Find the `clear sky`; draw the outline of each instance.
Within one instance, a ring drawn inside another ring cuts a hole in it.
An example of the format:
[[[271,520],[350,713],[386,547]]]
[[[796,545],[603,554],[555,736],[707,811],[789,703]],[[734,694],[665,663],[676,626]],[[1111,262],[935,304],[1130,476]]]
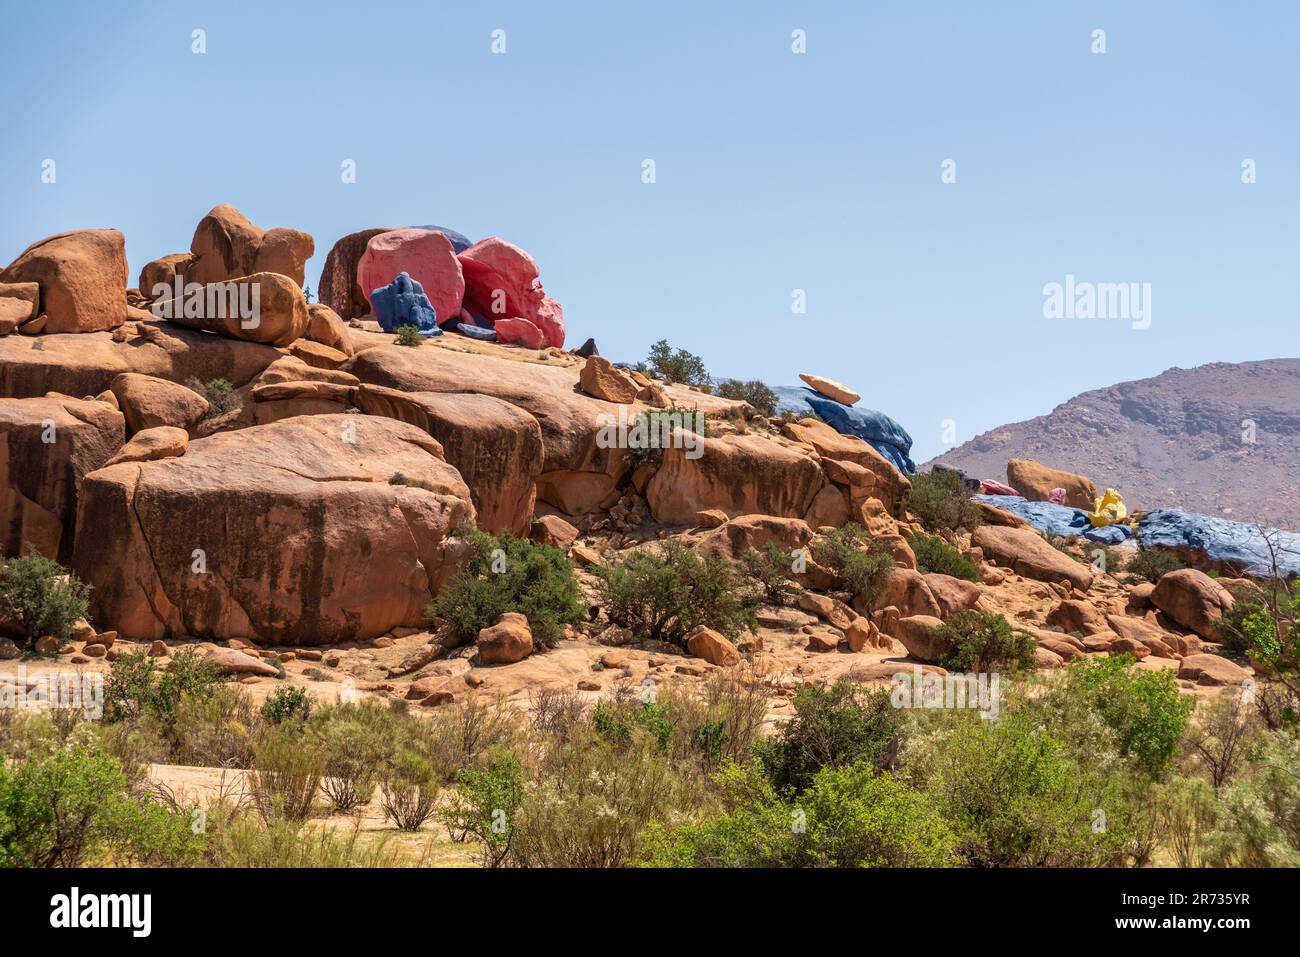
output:
[[[1300,240],[1300,4],[1292,2],[1034,2],[438,3],[42,2],[5,8],[4,146],[0,153],[0,262],[40,237],[75,227],[114,226],[125,231],[132,279],[150,258],[187,249],[197,220],[216,203],[235,203],[256,225],[304,228],[317,239],[306,280],[314,289],[326,251],[339,236],[364,227],[440,223],[476,239],[499,234],[533,253],[548,292],[563,303],[572,346],[593,335],[605,356],[635,361],[660,337],[703,356],[712,373],[790,385],[803,370],[842,380],[912,431],[918,463],[943,450],[942,422],[953,419],[958,443],[996,425],[1044,413],[1077,392],[1182,366],[1296,355]],[[1151,283],[1151,328],[1117,320],[1044,318],[1043,287],[1072,274],[1082,281]],[[806,290],[807,313],[792,313],[792,290]],[[192,30],[206,30],[206,54],[192,53]],[[1256,161],[1257,183],[1241,183],[1244,159]],[[356,160],[357,183],[342,183],[343,160]],[[53,158],[58,181],[41,183],[42,161]],[[794,29],[806,30],[806,54],[791,52]],[[642,183],[642,160],[656,161],[656,183]],[[940,181],[945,159],[956,160],[956,183]],[[1092,53],[1094,29],[1105,29],[1106,53]],[[491,53],[495,29],[505,30],[506,53]]]

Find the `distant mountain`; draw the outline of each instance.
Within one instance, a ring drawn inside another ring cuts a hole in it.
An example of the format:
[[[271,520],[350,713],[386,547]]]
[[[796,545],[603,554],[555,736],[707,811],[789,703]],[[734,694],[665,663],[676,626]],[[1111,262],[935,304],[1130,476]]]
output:
[[[1082,393],[1043,416],[991,430],[932,460],[963,469],[969,476],[1006,481],[1005,467],[1008,458],[1029,458],[1090,477],[1101,491],[1109,485],[1120,490],[1131,508],[1173,507],[1250,522],[1258,521],[1293,529],[1300,528],[1300,359],[1280,359],[1241,363],[1214,363],[1190,369],[1172,368],[1157,376]]]

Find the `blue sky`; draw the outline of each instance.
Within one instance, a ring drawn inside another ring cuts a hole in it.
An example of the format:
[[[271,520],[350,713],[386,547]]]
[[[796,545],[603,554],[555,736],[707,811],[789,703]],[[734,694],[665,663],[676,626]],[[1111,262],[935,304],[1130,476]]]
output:
[[[314,288],[327,249],[342,234],[370,226],[442,223],[477,239],[501,234],[534,254],[548,292],[564,304],[571,345],[593,335],[607,357],[636,360],[660,337],[703,356],[713,374],[791,384],[802,370],[842,380],[912,431],[918,462],[942,451],[942,421],[954,420],[958,442],[1000,424],[1044,413],[1078,392],[1183,366],[1295,355],[1300,227],[1300,73],[1295,51],[1300,4],[1236,2],[840,3],[311,3],[40,3],[7,9],[4,79],[6,143],[0,154],[0,261],[44,235],[77,227],[114,226],[126,232],[132,279],[150,258],[187,249],[196,221],[217,202],[232,202],[259,225],[305,228],[318,243],[306,279]],[[1044,319],[1042,286],[1070,275],[1097,282],[1150,282],[1152,327],[1138,331],[1122,320]],[[792,289],[806,290],[807,314],[791,313]],[[1256,160],[1258,182],[1241,184],[1241,162]],[[506,54],[490,53],[492,30],[506,30]],[[41,162],[56,159],[57,183],[41,183]],[[806,30],[807,54],[791,53],[793,29]],[[957,183],[940,182],[943,160],[957,161]],[[193,29],[206,30],[207,53],[191,53]],[[341,182],[342,160],[356,160],[357,183]],[[1106,54],[1090,52],[1096,28],[1106,30]],[[656,162],[657,183],[640,181],[645,158]]]

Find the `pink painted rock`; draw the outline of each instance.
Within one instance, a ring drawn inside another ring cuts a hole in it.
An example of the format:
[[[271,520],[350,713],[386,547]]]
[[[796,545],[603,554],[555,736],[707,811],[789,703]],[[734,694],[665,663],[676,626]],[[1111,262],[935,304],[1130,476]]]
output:
[[[562,347],[565,336],[562,308],[558,302],[546,296],[538,278],[539,272],[536,262],[521,248],[498,237],[489,237],[464,250],[459,256],[465,279],[465,307],[473,314],[496,322],[500,338],[500,322],[505,319],[525,318],[542,332],[548,345]]]
[[[400,273],[405,272],[421,284],[433,307],[439,325],[460,314],[466,285],[461,265],[449,240],[440,232],[415,228],[403,228],[381,233],[370,238],[357,266],[357,280],[368,301],[372,290],[389,285]]]
[[[495,327],[498,342],[506,344],[517,344],[533,349],[542,349],[547,342],[541,329],[531,321],[523,318],[514,317],[496,320]]]

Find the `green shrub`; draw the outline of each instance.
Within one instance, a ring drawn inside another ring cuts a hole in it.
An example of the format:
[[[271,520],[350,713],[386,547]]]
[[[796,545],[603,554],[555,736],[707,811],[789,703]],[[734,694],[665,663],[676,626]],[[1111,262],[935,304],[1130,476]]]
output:
[[[592,717],[593,726],[603,739],[615,744],[626,745],[631,742],[634,728],[640,727],[654,740],[662,752],[669,753],[675,728],[664,705],[649,701],[632,701],[616,702],[600,701],[593,710]]]
[[[770,604],[782,607],[790,604],[796,592],[793,581],[793,559],[791,554],[769,541],[762,551],[750,548],[741,557],[741,562],[746,574],[762,589],[764,599]]]
[[[261,717],[270,724],[277,725],[289,721],[306,721],[310,716],[313,702],[306,690],[298,686],[289,685],[279,688],[265,700],[260,711]]]
[[[1014,630],[1004,616],[998,613],[969,609],[956,612],[935,629],[935,637],[949,646],[949,650],[941,657],[940,664],[950,671],[979,673],[999,671],[1018,671],[1034,668],[1036,643],[1034,638],[1022,632]]]
[[[253,802],[263,819],[268,822],[277,819],[300,821],[310,816],[324,773],[324,757],[318,742],[300,731],[300,727],[290,724],[268,729],[257,742],[250,779]]]
[[[397,328],[395,336],[395,344],[408,347],[420,347],[423,343],[424,339],[417,325],[403,324]]]
[[[1068,669],[1064,686],[1054,691],[1052,697],[1076,697],[1116,734],[1119,753],[1133,761],[1136,767],[1149,776],[1158,777],[1168,769],[1176,753],[1194,703],[1192,699],[1181,694],[1174,673],[1168,670],[1146,671],[1129,667],[1136,662],[1130,654],[1104,657],[1092,656],[1075,662]]]
[[[261,716],[248,693],[241,687],[227,683],[219,683],[198,692],[183,692],[176,703],[173,718],[166,727],[155,718],[146,718],[142,727],[122,721],[112,726],[131,729],[160,738],[167,748],[172,763],[227,768],[250,768],[252,763],[257,733],[262,722]]]
[[[887,690],[868,691],[856,682],[842,678],[829,688],[816,684],[800,684],[793,700],[794,716],[779,727],[775,735],[757,745],[755,751],[769,779],[778,792],[788,794],[808,787],[818,772],[825,767],[839,768],[862,762],[878,768],[888,767],[897,751],[903,732],[903,714],[892,706]]]
[[[0,620],[16,631],[16,636],[22,645],[31,648],[39,638],[50,635],[62,642],[68,640],[75,622],[87,615],[90,586],[69,573],[60,565],[33,552],[21,557],[0,561]]]
[[[451,802],[440,814],[454,839],[462,840],[470,834],[481,844],[483,866],[494,867],[501,865],[510,854],[514,836],[514,818],[523,800],[524,788],[520,763],[517,757],[509,751],[498,749],[493,751],[483,769],[467,768],[460,772],[457,789]]]
[[[723,398],[745,401],[758,413],[770,418],[775,416],[778,403],[778,396],[769,386],[758,380],[723,379],[714,385],[713,394]]]
[[[671,443],[672,431],[679,427],[706,439],[710,435],[707,419],[698,409],[673,405],[662,409],[653,409],[636,413],[629,421],[626,456],[630,468],[635,469],[643,465],[656,465],[661,461],[663,449]]]
[[[511,855],[515,863],[527,867],[623,867],[633,861],[641,849],[641,835],[652,820],[665,820],[693,802],[693,795],[675,771],[673,761],[643,729],[635,728],[628,744],[614,744],[589,731],[560,742],[545,755],[537,783],[526,790],[516,815]]]
[[[401,730],[396,714],[389,709],[367,700],[315,710],[311,717],[310,729],[320,740],[324,763],[322,789],[336,810],[345,812],[366,804],[370,801],[382,771],[395,755]]]
[[[866,533],[862,527],[854,523],[849,523],[822,536],[811,545],[813,560],[835,573],[837,586],[849,590],[870,608],[874,608],[883,592],[896,565],[883,542],[873,541],[864,550],[862,546]]]
[[[708,387],[711,381],[702,359],[684,350],[671,348],[666,340],[660,340],[651,346],[645,365],[648,371],[656,377],[674,383],[704,387]]]
[[[744,629],[753,632],[757,629],[756,609],[762,598],[757,592],[744,586],[728,561],[712,554],[701,558],[692,548],[675,539],[664,540],[661,550],[639,549],[628,554],[621,564],[595,568],[600,597],[611,622],[630,629],[640,638],[668,641],[684,646],[685,636],[698,625],[706,625],[734,641]]]
[[[400,830],[417,831],[433,813],[440,787],[432,765],[424,754],[409,746],[403,746],[397,752],[381,782],[381,804],[386,815]]]
[[[1185,563],[1174,553],[1158,547],[1141,549],[1128,559],[1125,570],[1130,583],[1143,581],[1155,583],[1166,573],[1186,567]]]
[[[213,697],[226,678],[218,667],[198,655],[196,651],[187,648],[176,653],[167,669],[159,669],[156,660],[141,652],[123,654],[113,663],[105,685],[105,717],[106,721],[147,720],[165,740],[175,742],[182,699],[189,698],[201,700]]]
[[[49,754],[33,755],[10,769],[0,760],[0,867],[79,867],[91,862],[156,866],[183,863],[199,851],[186,813],[173,813],[152,800],[131,798],[120,762],[100,749],[92,734],[79,736]]]
[[[1069,744],[1028,711],[1004,711],[996,721],[984,720],[971,711],[929,712],[943,724],[936,733],[917,737],[915,750],[906,756],[910,764],[928,771],[919,783],[958,838],[958,849],[969,864],[979,867],[1020,867],[1117,866],[1130,860],[1135,834],[1135,818],[1120,775],[1081,760]]]
[[[971,493],[958,473],[944,469],[935,469],[929,472],[917,474],[911,477],[911,488],[906,501],[906,507],[929,531],[936,532],[942,530],[955,531],[963,528],[972,530],[980,524],[981,514],[978,504],[971,499]]]
[[[185,384],[188,388],[203,397],[208,403],[208,408],[204,415],[205,419],[214,418],[242,407],[238,394],[232,384],[224,378],[216,378],[205,383],[195,377],[190,377]]]
[[[1270,734],[1250,774],[1227,789],[1219,805],[1216,825],[1205,841],[1205,863],[1213,867],[1300,867],[1300,767],[1300,739],[1290,732],[1275,732]]]
[[[503,613],[518,612],[527,616],[534,641],[542,647],[551,648],[563,637],[565,625],[578,625],[583,619],[583,606],[571,562],[559,549],[517,538],[504,531],[498,539],[476,530],[466,532],[472,551],[470,559],[425,611],[429,616],[446,622],[462,641],[473,641],[481,629],[496,624]]]
[[[909,536],[907,540],[915,555],[918,572],[942,574],[979,584],[981,578],[978,565],[940,537],[918,533]]]
[[[955,836],[925,800],[891,775],[877,772],[868,764],[823,768],[813,779],[810,787],[791,800],[781,798],[756,764],[746,767],[730,765],[717,775],[726,810],[720,817],[669,831],[656,824],[647,829],[639,863],[649,866],[704,867],[937,867],[955,865]]]

